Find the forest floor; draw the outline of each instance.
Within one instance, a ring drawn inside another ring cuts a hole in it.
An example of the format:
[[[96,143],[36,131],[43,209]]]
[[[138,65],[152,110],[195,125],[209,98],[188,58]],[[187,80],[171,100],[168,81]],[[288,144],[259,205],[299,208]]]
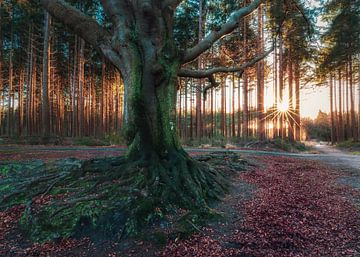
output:
[[[187,239],[177,237],[169,239],[165,245],[160,246],[149,242],[146,238],[128,239],[121,243],[115,242],[93,242],[90,238],[75,239],[75,238],[39,244],[29,242],[21,234],[16,225],[25,206],[16,206],[4,212],[0,212],[0,256],[151,256],[274,256],[360,256],[360,158],[324,145],[316,146],[317,154],[299,154],[253,149],[228,149],[228,155],[235,153],[250,163],[246,171],[239,171],[233,173],[231,191],[223,200],[215,205],[214,209],[223,213],[224,218],[219,221],[210,222]],[[85,159],[104,156],[115,156],[124,152],[125,148],[107,147],[56,147],[34,146],[0,146],[0,163],[40,160],[47,161],[70,157]],[[223,162],[216,167],[230,171],[223,149],[187,149],[193,155],[200,156],[214,152],[225,157]]]

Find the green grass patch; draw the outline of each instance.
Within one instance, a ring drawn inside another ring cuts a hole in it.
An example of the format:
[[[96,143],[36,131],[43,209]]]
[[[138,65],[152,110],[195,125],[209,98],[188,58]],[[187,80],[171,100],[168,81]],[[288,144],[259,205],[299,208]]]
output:
[[[360,142],[355,142],[351,140],[347,140],[349,141],[345,141],[337,144],[336,146],[340,148],[349,148],[347,149],[355,148],[359,148],[360,150]]]

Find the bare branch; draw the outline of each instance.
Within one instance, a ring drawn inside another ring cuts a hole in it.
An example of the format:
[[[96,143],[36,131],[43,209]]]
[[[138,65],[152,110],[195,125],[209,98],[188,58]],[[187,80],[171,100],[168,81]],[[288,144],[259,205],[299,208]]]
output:
[[[215,87],[217,87],[220,85],[215,81],[214,76],[214,74],[219,73],[227,73],[238,72],[241,77],[246,68],[248,68],[254,65],[265,58],[274,50],[274,46],[272,46],[269,50],[261,54],[256,56],[248,62],[236,67],[217,67],[205,70],[180,69],[177,76],[181,77],[204,78],[208,78],[211,84],[205,87],[203,91],[204,95],[205,96],[208,90]]]
[[[169,7],[174,10],[183,0],[164,0],[162,4],[163,9],[164,8]]]
[[[61,0],[39,0],[44,7],[54,18],[59,20],[87,42],[97,48],[99,48],[101,45],[110,40],[110,34],[103,27],[98,24],[96,20],[88,16],[77,9],[68,4]]]
[[[183,63],[187,63],[195,59],[208,49],[218,40],[224,36],[230,33],[237,28],[240,20],[246,16],[254,11],[265,0],[254,0],[251,4],[236,11],[232,13],[227,22],[221,26],[220,30],[213,31],[209,34],[195,46],[187,50],[183,58]]]
[[[239,72],[243,72],[245,69],[254,65],[259,61],[265,58],[266,57],[273,51],[274,47],[272,47],[272,48],[265,52],[257,56],[256,56],[248,62],[240,66],[232,67],[217,67],[205,70],[180,69],[178,73],[178,76],[182,77],[203,78],[207,78],[211,75],[215,74],[216,73],[226,73]]]

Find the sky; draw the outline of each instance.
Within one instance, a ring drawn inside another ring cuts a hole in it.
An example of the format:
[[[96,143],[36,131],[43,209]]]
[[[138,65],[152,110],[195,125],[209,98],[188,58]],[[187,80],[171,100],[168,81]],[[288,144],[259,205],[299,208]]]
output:
[[[317,115],[319,111],[320,110],[324,112],[330,112],[330,103],[329,99],[330,95],[329,88],[327,87],[317,87],[314,89],[302,89],[300,99],[301,103],[300,110],[302,118],[316,118]]]

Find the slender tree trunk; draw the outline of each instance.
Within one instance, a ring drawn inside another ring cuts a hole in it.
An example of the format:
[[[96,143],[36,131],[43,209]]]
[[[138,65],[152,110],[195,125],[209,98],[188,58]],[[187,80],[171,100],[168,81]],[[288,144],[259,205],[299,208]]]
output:
[[[3,46],[2,27],[2,7],[3,3],[4,2],[0,1],[0,135],[4,134],[3,133],[3,118],[4,94],[3,75],[3,52]]]
[[[8,95],[8,99],[7,128],[7,135],[10,136],[12,135],[12,126],[13,120],[12,113],[13,109],[12,109],[13,83],[13,76],[14,78],[13,71],[13,65],[14,39],[13,22],[12,24],[13,16],[13,10],[10,11],[11,27],[10,31],[11,35],[10,44],[9,64],[9,78]]]
[[[357,123],[355,115],[355,98],[354,94],[353,75],[353,62],[352,57],[350,57],[349,66],[349,78],[350,94],[351,108],[350,106],[351,118],[351,122],[352,126],[351,127],[353,139],[357,142],[359,138],[358,129],[359,124]]]
[[[72,104],[72,136],[75,137],[77,136],[77,130],[78,126],[77,119],[77,109],[78,109],[76,104],[77,100],[77,89],[76,91],[77,85],[77,73],[78,49],[78,36],[75,36],[74,52],[73,59],[73,70],[71,86]]]
[[[279,37],[279,67],[280,65],[279,74],[279,95],[280,101],[283,105],[284,100],[285,102],[284,95],[284,65],[283,46],[283,37],[282,32],[280,32]],[[285,128],[285,117],[284,113],[281,113],[280,118],[280,137],[284,139],[286,137]]]
[[[42,134],[45,138],[50,136],[50,127],[49,96],[49,68],[50,64],[49,60],[50,46],[50,32],[51,20],[50,16],[48,12],[45,12],[44,32],[43,51],[43,58],[42,81]]]
[[[331,143],[334,144],[335,144],[336,140],[335,135],[335,127],[334,110],[334,101],[333,97],[334,93],[333,84],[333,77],[331,73],[330,75],[330,106],[331,124]]]
[[[289,140],[293,141],[295,139],[294,135],[295,125],[295,121],[293,116],[294,112],[293,99],[293,63],[291,57],[291,50],[288,62],[288,71],[289,91],[289,106],[288,119],[289,125],[288,130]]]
[[[241,78],[239,75],[237,79],[238,81],[238,98],[237,115],[237,135],[239,139],[242,135],[241,128],[241,121],[242,123],[241,116],[241,93],[242,95],[241,88]]]
[[[265,125],[266,127],[265,117],[264,92],[265,88],[264,75],[264,61],[259,61],[256,68],[257,72],[257,103],[258,121],[257,132],[259,140],[263,141],[266,137],[266,130]],[[261,4],[258,9],[258,45],[258,51],[263,53],[264,49],[263,28],[263,12]]]
[[[338,135],[339,142],[345,141],[344,140],[344,129],[343,118],[342,93],[342,77],[341,70],[339,67],[338,72],[338,80],[339,86],[338,84],[339,90],[339,95],[338,93],[339,103],[339,112],[338,117],[339,115],[338,122],[339,120],[338,125],[339,137]]]
[[[202,123],[203,119],[202,114],[202,99],[201,94],[203,86],[203,79],[199,79],[199,83],[198,87],[196,91],[196,134],[197,138],[201,138],[203,136],[202,133],[203,133],[202,128]],[[199,25],[198,35],[198,39],[200,42],[203,38],[204,32],[204,24],[203,20],[204,12],[204,4],[203,0],[199,0],[199,20],[198,25]],[[201,55],[198,59],[198,69],[203,69],[203,61]]]
[[[79,58],[79,65],[78,69],[79,81],[79,97],[78,95],[79,102],[78,106],[79,110],[79,119],[78,136],[82,137],[84,133],[84,89],[85,85],[84,80],[85,80],[84,69],[84,62],[85,64],[84,55],[85,41],[82,39],[80,39]]]
[[[23,101],[24,103],[23,96],[24,78],[24,72],[21,68],[19,80],[18,97],[18,135],[20,136],[22,135],[23,123],[24,114],[24,110]]]
[[[295,74],[294,72],[295,78],[295,129],[295,139],[296,141],[300,141],[301,139],[301,129],[300,102],[300,65],[297,61],[295,64]]]
[[[246,69],[243,74],[243,82],[244,80],[243,89],[243,140],[247,140],[249,136],[249,112],[248,105],[249,107],[248,98],[249,91],[248,86],[248,75]],[[247,36],[248,31],[248,27],[247,18],[245,18],[244,21],[244,25],[243,29],[244,35],[243,45],[244,49],[244,57],[246,61],[248,57],[248,48],[247,50],[248,44],[248,34]]]
[[[274,53],[274,58],[273,63],[274,61],[273,69],[274,83],[273,88],[274,86],[274,108],[275,110],[273,112],[273,138],[275,138],[279,136],[279,126],[278,118],[276,118],[276,113],[275,111],[277,110],[279,101],[278,96],[278,61],[277,46],[275,46]]]
[[[351,138],[352,138],[352,127],[351,129],[352,124],[350,122],[350,109],[349,92],[350,94],[349,85],[349,71],[348,62],[345,67],[345,71],[346,75],[345,78],[346,86],[345,84],[346,93],[345,91],[346,103],[346,138],[347,140]],[[345,99],[344,100],[345,102]]]

